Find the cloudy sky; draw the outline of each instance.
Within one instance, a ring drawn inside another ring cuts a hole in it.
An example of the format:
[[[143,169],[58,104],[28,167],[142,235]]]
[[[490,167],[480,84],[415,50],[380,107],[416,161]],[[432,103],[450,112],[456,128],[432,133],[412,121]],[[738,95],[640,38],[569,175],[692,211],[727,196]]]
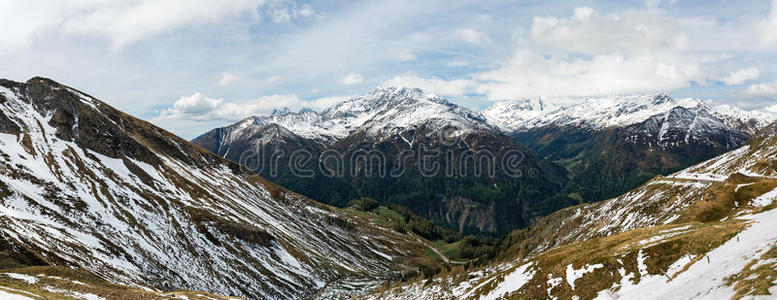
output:
[[[646,1],[443,1],[391,0],[359,1],[223,0],[0,0],[0,77],[23,81],[35,76],[46,76],[79,89],[116,107],[157,124],[187,138],[250,115],[266,113],[276,107],[323,109],[351,95],[363,94],[380,85],[398,85],[430,89],[468,107],[483,108],[496,100],[543,96],[570,98],[658,92],[667,92],[678,97],[696,97],[753,109],[777,103],[777,0],[735,1],[650,0]]]

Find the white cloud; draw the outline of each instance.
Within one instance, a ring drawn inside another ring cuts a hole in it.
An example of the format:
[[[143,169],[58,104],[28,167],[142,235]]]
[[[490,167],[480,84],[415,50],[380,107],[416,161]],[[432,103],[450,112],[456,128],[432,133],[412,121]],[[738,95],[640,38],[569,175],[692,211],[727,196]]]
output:
[[[127,0],[111,2],[101,2],[88,10],[80,11],[76,14],[65,18],[62,24],[62,30],[67,33],[101,36],[112,40],[113,45],[118,47],[135,42],[144,38],[190,24],[197,23],[213,22],[227,15],[235,15],[242,12],[249,12],[263,4],[264,0],[199,1],[179,0],[168,0],[164,1],[150,0],[132,1]]]
[[[655,8],[660,5],[662,1],[660,0],[644,0],[645,4],[648,9],[652,9]],[[674,5],[679,1],[677,0],[671,0],[667,1],[670,6]]]
[[[218,109],[222,106],[224,101],[221,98],[217,99],[207,97],[198,92],[190,96],[182,97],[175,101],[172,107],[163,111],[160,115],[160,117],[171,117],[192,118],[196,118],[210,114]]]
[[[226,73],[222,73],[222,74],[218,81],[218,85],[221,86],[226,86],[231,84],[239,80],[241,78],[240,77],[236,75],[231,73],[225,72]]]
[[[531,42],[544,51],[523,47],[515,51],[514,55],[495,70],[474,74],[473,78],[478,80],[477,91],[494,100],[538,96],[595,96],[617,94],[667,91],[690,86],[691,82],[704,83],[708,77],[700,59],[687,52],[687,39],[673,20],[642,11],[630,11],[618,16],[603,16],[587,6],[575,9],[570,18],[534,17],[531,30]]]
[[[574,9],[573,15],[575,20],[584,21],[589,21],[591,17],[597,14],[597,12],[595,9],[588,7],[578,7]],[[536,16],[533,21],[538,19]]]
[[[281,24],[288,23],[290,22],[292,18],[291,14],[287,8],[282,8],[284,9],[277,9],[272,11],[271,15],[273,22]]]
[[[363,82],[365,78],[361,75],[356,73],[350,73],[341,79],[341,83],[347,85],[358,84]]]
[[[477,31],[473,29],[465,28],[461,28],[463,29],[458,29],[454,31],[454,35],[458,38],[466,42],[471,44],[480,45],[488,43],[491,41],[487,34]]]
[[[717,56],[713,59],[694,54],[688,48],[688,39],[676,20],[646,11],[628,11],[620,15],[602,15],[592,8],[579,7],[568,18],[544,17],[534,17],[528,40],[521,36],[514,37],[519,42],[513,55],[492,70],[471,74],[469,78],[443,80],[435,77],[421,78],[413,74],[396,77],[383,84],[426,88],[447,95],[460,95],[473,92],[484,94],[488,99],[495,100],[539,96],[562,96],[569,97],[658,92],[688,87],[693,83],[705,84],[709,77],[705,65],[725,58]],[[448,66],[462,66],[464,62],[451,62]],[[738,77],[753,77],[750,70]]]
[[[720,54],[712,55],[698,55],[699,58],[702,63],[715,63],[729,60],[733,58],[734,57],[732,54],[728,53],[718,53]]]
[[[631,53],[674,50],[681,50],[687,48],[688,40],[675,21],[651,13],[639,11],[628,12],[622,16],[612,17],[602,16],[589,7],[580,7],[575,9],[572,18],[562,19],[551,17],[535,17],[532,22],[531,35],[533,41],[543,46],[548,46],[563,50],[587,54],[595,54],[625,52]]]
[[[266,114],[276,108],[286,107],[295,110],[303,108],[310,108],[316,110],[321,110],[330,107],[339,102],[346,100],[348,97],[328,97],[307,101],[301,99],[296,95],[275,95],[263,96],[253,100],[238,102],[228,102],[221,98],[216,99],[208,97],[198,92],[190,96],[182,97],[175,101],[171,107],[160,112],[158,116],[153,119],[153,121],[170,121],[183,120],[208,122],[217,121],[232,121],[242,119],[251,116]]]
[[[691,81],[702,82],[704,77],[698,65],[686,62],[684,57],[660,57],[647,55],[633,56],[611,55],[598,55],[589,59],[549,58],[531,51],[518,51],[512,59],[496,70],[475,75],[475,79],[479,80],[478,92],[483,93],[493,100],[538,96],[589,96],[666,91],[689,86]]]
[[[408,50],[402,50],[398,53],[397,58],[398,60],[402,62],[411,61],[411,60],[415,60],[416,58],[413,54],[413,53]]]
[[[755,98],[770,98],[777,99],[777,81],[773,82],[767,83],[754,84],[750,86],[742,92],[743,95],[748,97]]]
[[[757,23],[757,28],[760,34],[759,39],[760,45],[763,47],[777,46],[777,0],[773,0],[772,2],[770,15],[766,18]]]
[[[452,61],[447,63],[447,66],[450,67],[459,67],[466,66],[470,65],[470,62],[466,61],[459,60],[455,61]]]
[[[391,86],[402,87],[419,88],[435,92],[444,95],[460,95],[468,93],[474,88],[475,82],[472,80],[461,79],[451,80],[445,80],[434,77],[427,79],[410,74],[408,75],[395,77],[383,83],[383,86]]]
[[[752,80],[760,78],[760,73],[758,68],[753,67],[749,68],[743,69],[733,72],[721,80],[727,85],[740,85],[748,80]]]
[[[710,28],[715,26],[719,26],[720,24],[716,18],[710,17],[684,17],[677,20],[678,24],[688,27],[698,27],[700,28],[705,27]],[[714,30],[713,28],[709,30]]]
[[[282,81],[283,80],[283,76],[277,75],[272,75],[265,79],[265,83],[269,85],[273,85],[278,83]]]
[[[243,13],[254,13],[257,8],[265,3],[265,0],[231,0],[219,1],[197,0],[125,0],[111,1],[89,0],[30,0],[26,1],[0,1],[0,39],[0,47],[9,50],[17,50],[31,43],[37,37],[49,31],[71,34],[102,37],[110,40],[113,46],[118,47],[135,42],[144,38],[191,24],[214,22],[228,15],[237,15]]]
[[[276,1],[269,1],[270,7],[267,14],[274,23],[281,24],[286,24],[298,19],[310,17],[314,15],[314,11],[311,6],[306,4],[298,7],[295,1],[276,0]]]
[[[303,17],[309,17],[313,15],[314,13],[313,9],[308,5],[304,5],[297,11],[298,15],[299,15]]]
[[[661,0],[645,0],[645,5],[649,8],[654,8],[660,4]]]

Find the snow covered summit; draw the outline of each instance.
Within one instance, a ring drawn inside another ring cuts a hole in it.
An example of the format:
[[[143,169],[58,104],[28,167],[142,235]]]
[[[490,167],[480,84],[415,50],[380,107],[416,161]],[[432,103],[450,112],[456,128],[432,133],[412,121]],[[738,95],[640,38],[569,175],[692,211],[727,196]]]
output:
[[[349,99],[319,113],[309,109],[303,109],[298,112],[291,112],[288,108],[278,109],[267,115],[250,117],[225,128],[229,136],[234,137],[251,135],[251,133],[259,131],[261,127],[270,124],[277,124],[302,137],[328,143],[345,137],[357,130],[365,130],[373,135],[378,135],[396,130],[408,129],[421,124],[431,122],[439,126],[453,126],[462,130],[474,130],[480,128],[490,128],[485,121],[485,117],[479,113],[452,103],[433,93],[419,89],[392,87],[380,87],[367,94]]]
[[[506,131],[524,131],[545,126],[573,126],[589,128],[598,130],[616,127],[624,127],[643,122],[653,116],[664,114],[675,108],[684,108],[707,112],[722,120],[727,125],[751,133],[755,130],[777,120],[777,114],[759,110],[747,111],[737,107],[726,105],[710,106],[702,100],[695,98],[676,99],[666,94],[621,96],[599,98],[589,98],[581,100],[559,100],[525,99],[513,101],[503,101],[495,103],[482,112],[490,123]]]

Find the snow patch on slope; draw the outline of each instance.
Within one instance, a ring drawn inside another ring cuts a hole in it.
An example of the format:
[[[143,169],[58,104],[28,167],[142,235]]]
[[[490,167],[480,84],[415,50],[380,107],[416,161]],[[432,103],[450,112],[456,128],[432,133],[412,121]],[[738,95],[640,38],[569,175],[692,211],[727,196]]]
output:
[[[777,218],[777,208],[763,213],[743,217],[752,221],[751,225],[733,238],[708,253],[711,264],[704,260],[699,260],[693,264],[685,271],[668,281],[666,277],[656,275],[641,279],[639,283],[635,285],[626,280],[622,281],[619,291],[606,290],[599,294],[599,299],[611,299],[611,297],[626,299],[689,299],[696,298],[719,299],[730,299],[735,293],[732,286],[726,285],[724,278],[740,273],[749,262],[760,257],[761,252],[777,245]],[[677,263],[689,262],[685,260]]]
[[[579,269],[574,269],[571,263],[570,265],[567,266],[566,273],[566,281],[574,291],[575,286],[574,282],[578,279],[583,277],[582,276],[604,266],[602,264],[588,265],[583,266]]]
[[[130,143],[157,134],[137,144],[150,152],[148,157],[131,157],[121,152],[114,157],[82,147],[77,142],[60,138],[58,132],[75,130],[52,120],[58,104],[74,105],[75,113],[90,113],[95,118],[120,115],[100,102],[82,95],[73,102],[69,99],[32,99],[22,90],[0,87],[0,93],[6,98],[0,105],[3,114],[21,130],[19,134],[0,133],[0,187],[8,189],[0,193],[0,229],[4,238],[73,266],[77,266],[113,282],[136,286],[153,283],[156,288],[190,289],[261,298],[296,298],[306,296],[336,280],[355,280],[366,277],[374,280],[360,289],[371,289],[392,265],[391,257],[410,255],[409,250],[396,244],[414,243],[397,234],[360,227],[349,231],[329,221],[331,217],[349,219],[297,195],[273,196],[258,179],[233,170],[227,162],[197,151],[195,147],[152,127],[143,136],[106,118],[106,130],[120,136],[122,143]]]

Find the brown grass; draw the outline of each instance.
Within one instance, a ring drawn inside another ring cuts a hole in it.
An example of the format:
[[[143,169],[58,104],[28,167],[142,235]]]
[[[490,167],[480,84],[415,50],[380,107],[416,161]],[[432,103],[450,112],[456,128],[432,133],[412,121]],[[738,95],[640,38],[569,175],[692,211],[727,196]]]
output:
[[[15,273],[33,276],[37,277],[37,282],[30,283],[4,275],[0,275],[0,290],[11,293],[38,299],[78,299],[74,293],[93,294],[108,299],[126,299],[130,300],[151,299],[168,299],[176,295],[184,295],[191,299],[229,299],[227,297],[201,292],[187,291],[161,292],[149,291],[110,283],[91,273],[81,270],[63,267],[40,266],[42,267],[31,267],[4,269],[0,270],[3,273]]]
[[[552,249],[541,254],[532,259],[536,273],[532,279],[520,290],[508,297],[518,299],[547,299],[548,277],[565,278],[566,267],[571,264],[575,268],[580,268],[585,265],[602,264],[603,267],[587,274],[575,281],[575,291],[564,280],[552,290],[553,295],[563,299],[568,299],[575,295],[583,299],[592,299],[600,291],[611,287],[622,279],[619,270],[623,269],[628,273],[634,274],[634,283],[639,283],[640,277],[637,268],[637,252],[642,249],[648,274],[665,276],[669,266],[682,257],[688,255],[698,258],[731,238],[745,226],[744,222],[735,220],[710,224],[694,223],[678,224],[657,226],[625,232],[606,237],[597,238]],[[685,225],[691,225],[689,229],[683,229],[683,233],[662,240],[653,245],[642,245],[641,242],[656,236],[663,235],[666,231]],[[475,296],[486,294],[504,280],[504,276],[513,270],[509,270],[499,275],[490,283],[475,292]]]
[[[777,258],[777,245],[773,247],[761,255],[760,259],[754,260],[747,264],[739,274],[725,278],[727,285],[734,285],[734,289],[736,293],[733,299],[740,299],[746,296],[765,295],[772,295],[769,290],[773,286],[777,285],[777,263],[773,262],[758,263],[761,261]]]

